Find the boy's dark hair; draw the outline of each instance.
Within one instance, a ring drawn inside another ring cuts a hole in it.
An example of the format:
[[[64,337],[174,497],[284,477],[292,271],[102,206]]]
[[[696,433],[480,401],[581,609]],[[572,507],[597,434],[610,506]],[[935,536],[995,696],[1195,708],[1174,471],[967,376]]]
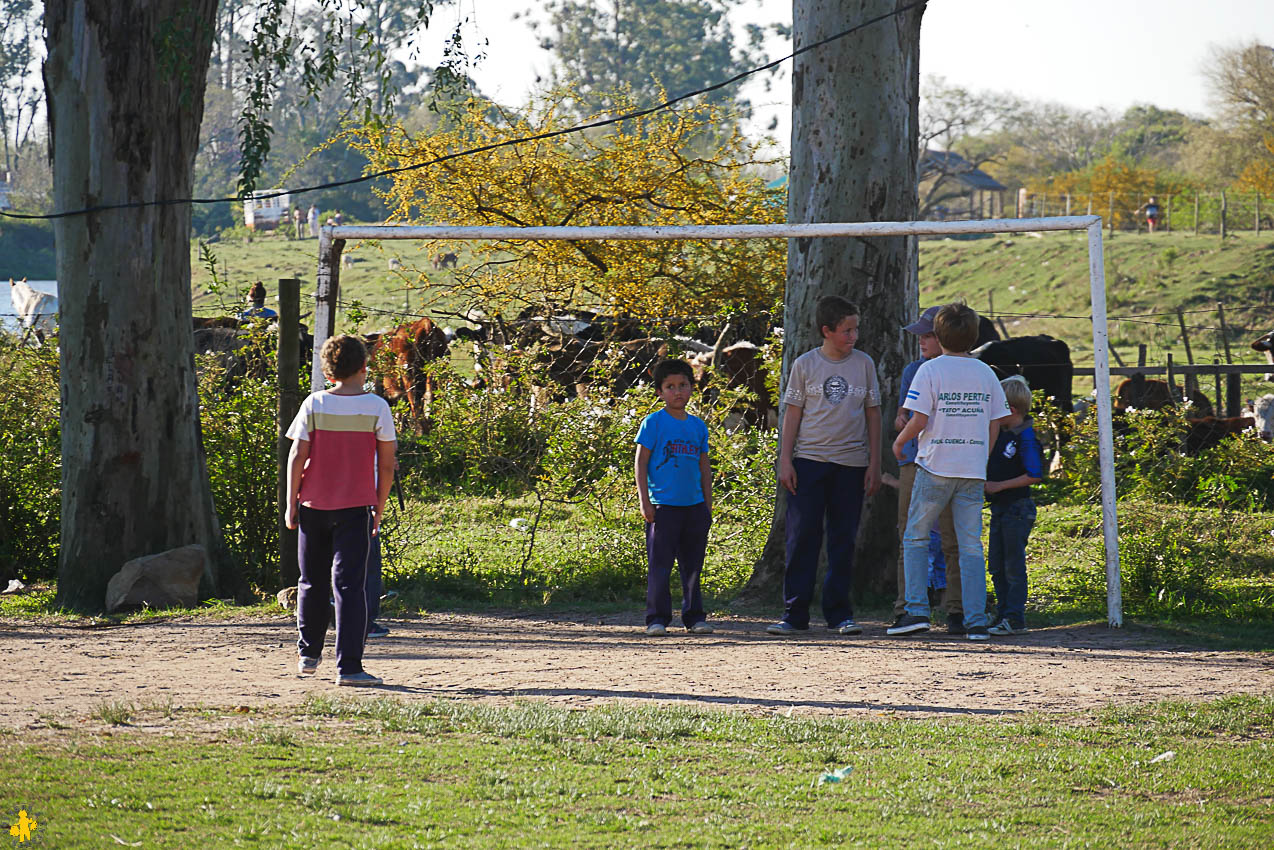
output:
[[[934,319],[934,331],[940,344],[945,350],[960,353],[966,353],[972,350],[978,338],[980,320],[978,314],[961,301],[943,306]]]
[[[692,367],[684,360],[672,358],[660,360],[655,366],[653,372],[653,379],[656,390],[661,390],[663,382],[672,375],[684,375],[693,387],[694,381],[694,375]]]
[[[820,297],[816,305],[815,321],[820,333],[823,327],[835,330],[842,320],[848,317],[861,315],[857,305],[842,296],[834,295]]]
[[[332,381],[343,381],[358,373],[367,363],[367,353],[362,339],[349,335],[339,335],[330,338],[324,342],[321,351],[321,363],[323,374]]]

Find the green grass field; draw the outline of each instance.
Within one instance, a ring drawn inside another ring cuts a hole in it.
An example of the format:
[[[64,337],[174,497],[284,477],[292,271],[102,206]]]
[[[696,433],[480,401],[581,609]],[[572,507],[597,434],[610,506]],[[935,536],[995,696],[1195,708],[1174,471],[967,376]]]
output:
[[[1274,787],[1274,699],[1241,695],[1205,704],[1166,704],[1053,717],[1025,716],[993,720],[911,720],[894,716],[863,718],[757,716],[669,707],[565,710],[532,703],[502,708],[455,702],[340,701],[314,698],[293,714],[220,712],[160,705],[135,710],[105,704],[85,727],[0,736],[8,818],[23,809],[38,822],[31,847],[509,848],[917,846],[956,847],[1268,847],[1273,833],[1269,813]],[[819,784],[820,775],[850,767],[840,783]]]

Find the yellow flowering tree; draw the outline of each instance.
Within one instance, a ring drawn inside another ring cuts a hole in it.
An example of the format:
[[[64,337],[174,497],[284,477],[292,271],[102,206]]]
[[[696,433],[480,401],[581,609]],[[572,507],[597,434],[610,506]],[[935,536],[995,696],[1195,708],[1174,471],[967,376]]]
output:
[[[382,192],[395,222],[469,225],[699,225],[779,222],[785,218],[783,194],[765,188],[759,168],[772,163],[761,158],[759,147],[736,132],[721,136],[725,122],[717,107],[703,105],[662,111],[598,130],[496,148],[395,174],[391,187]],[[585,306],[645,317],[704,315],[737,308],[770,308],[782,298],[787,244],[778,240],[604,242],[600,241],[474,241],[467,246],[478,267],[454,278],[446,295],[500,311],[526,303]],[[562,107],[566,97],[559,93],[515,113],[474,101],[451,120],[444,131],[412,136],[400,126],[382,133],[367,129],[353,131],[353,144],[367,156],[372,172],[415,165],[467,150],[564,129],[579,119]],[[460,246],[439,244],[425,246],[426,255],[455,250]],[[619,112],[634,108],[630,102],[621,102]]]

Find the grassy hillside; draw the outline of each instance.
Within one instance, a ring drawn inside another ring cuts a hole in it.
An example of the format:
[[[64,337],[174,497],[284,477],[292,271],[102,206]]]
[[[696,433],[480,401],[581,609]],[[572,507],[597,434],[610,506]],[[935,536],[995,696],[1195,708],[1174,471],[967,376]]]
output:
[[[448,297],[445,289],[454,274],[452,270],[433,271],[428,262],[427,248],[423,243],[421,242],[350,243],[345,252],[352,260],[352,266],[341,270],[341,302],[360,301],[370,314],[359,330],[366,332],[382,330],[397,323],[387,313],[427,313],[433,315],[460,307],[457,301]],[[264,282],[273,302],[278,278],[299,278],[302,282],[302,313],[311,310],[318,264],[318,239],[290,240],[279,234],[266,234],[249,241],[238,239],[218,242],[207,246],[216,260],[216,274],[223,287],[214,293],[212,273],[200,259],[199,243],[192,244],[192,282],[195,313],[201,315],[237,311],[248,288],[258,278]],[[430,279],[428,301],[413,272],[389,270],[389,258],[400,258],[403,264],[424,267]],[[458,268],[462,271],[470,265],[468,255],[462,251]]]
[[[1223,246],[1218,237],[1160,234],[1119,234],[1104,244],[1111,343],[1128,365],[1135,365],[1138,343],[1148,345],[1148,362],[1161,365],[1170,351],[1176,363],[1185,363],[1185,350],[1175,309],[1184,310],[1195,362],[1210,363],[1214,357],[1226,362],[1217,305],[1223,302],[1234,362],[1264,362],[1250,347],[1251,340],[1274,327],[1270,303],[1274,290],[1274,235],[1244,233],[1227,239]],[[923,305],[962,297],[981,312],[993,308],[1014,336],[1045,332],[1069,342],[1076,362],[1091,365],[1090,302],[1086,234],[1059,233],[1036,236],[1004,236],[972,240],[933,240],[922,243],[920,279]]]

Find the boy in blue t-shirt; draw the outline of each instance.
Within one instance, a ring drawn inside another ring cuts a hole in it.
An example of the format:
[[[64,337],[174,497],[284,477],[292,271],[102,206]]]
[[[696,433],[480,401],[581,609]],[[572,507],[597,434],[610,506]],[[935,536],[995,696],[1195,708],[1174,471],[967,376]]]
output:
[[[693,370],[684,360],[666,359],[657,364],[652,375],[658,396],[664,403],[664,408],[644,418],[636,438],[635,476],[641,512],[645,520],[648,563],[646,635],[664,636],[671,621],[670,577],[675,558],[683,587],[682,622],[692,634],[709,634],[714,631],[705,618],[699,583],[711,520],[712,494],[707,425],[700,419],[685,411],[693,388]]]
[[[988,460],[985,488],[991,511],[988,551],[988,564],[996,596],[996,612],[989,633],[993,635],[1010,635],[1026,630],[1024,611],[1027,594],[1026,545],[1036,518],[1036,508],[1029,488],[1042,480],[1042,451],[1028,414],[1032,403],[1031,390],[1024,378],[1016,375],[1000,382],[1012,413],[1004,422]]]

